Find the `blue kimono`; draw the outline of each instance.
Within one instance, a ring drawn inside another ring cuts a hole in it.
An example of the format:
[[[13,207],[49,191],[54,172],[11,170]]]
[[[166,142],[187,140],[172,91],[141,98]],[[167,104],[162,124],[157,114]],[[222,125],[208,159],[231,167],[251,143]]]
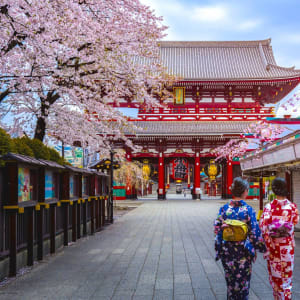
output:
[[[252,262],[255,258],[256,250],[265,253],[266,249],[256,217],[255,211],[244,200],[237,201],[231,200],[230,202],[221,207],[217,218],[214,225],[215,233],[215,240],[216,260],[221,259],[224,268],[227,287],[227,298],[230,299],[244,300],[248,299],[252,267]],[[223,232],[222,227],[223,221],[227,219],[233,219],[245,222],[248,226],[248,234],[246,240],[237,242],[232,242],[224,241],[222,237]]]

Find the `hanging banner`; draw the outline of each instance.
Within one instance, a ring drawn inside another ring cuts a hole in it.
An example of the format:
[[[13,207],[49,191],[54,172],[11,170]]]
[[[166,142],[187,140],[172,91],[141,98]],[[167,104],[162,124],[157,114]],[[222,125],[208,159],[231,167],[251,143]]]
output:
[[[187,159],[183,158],[177,158],[173,160],[172,165],[172,176],[174,180],[185,180],[188,176],[188,163]]]

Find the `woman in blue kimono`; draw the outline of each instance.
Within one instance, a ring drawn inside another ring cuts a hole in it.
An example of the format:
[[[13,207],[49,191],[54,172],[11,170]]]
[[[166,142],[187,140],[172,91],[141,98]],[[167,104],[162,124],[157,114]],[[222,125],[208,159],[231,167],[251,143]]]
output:
[[[256,250],[265,253],[266,249],[256,217],[255,210],[244,201],[248,194],[249,185],[247,181],[239,177],[234,179],[231,189],[233,199],[220,208],[219,213],[214,225],[215,233],[215,240],[216,260],[221,259],[225,274],[225,277],[227,285],[227,299],[234,300],[247,300],[249,294],[252,265],[256,258]],[[224,221],[229,219],[242,221],[247,224],[246,229],[248,226],[247,234],[244,240],[238,241],[225,241],[223,238],[223,229],[229,226]]]

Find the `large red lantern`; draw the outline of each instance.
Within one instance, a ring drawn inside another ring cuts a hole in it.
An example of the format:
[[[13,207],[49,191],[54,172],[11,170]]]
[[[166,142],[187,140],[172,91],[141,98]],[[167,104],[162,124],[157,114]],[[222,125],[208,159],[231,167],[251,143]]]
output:
[[[177,158],[172,161],[172,178],[175,180],[183,180],[187,179],[188,173],[188,163],[187,159],[183,158]]]

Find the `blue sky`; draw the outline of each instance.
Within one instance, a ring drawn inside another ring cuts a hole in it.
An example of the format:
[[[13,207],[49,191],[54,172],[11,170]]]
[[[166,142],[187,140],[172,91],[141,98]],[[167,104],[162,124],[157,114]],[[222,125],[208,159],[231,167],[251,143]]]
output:
[[[164,24],[168,26],[167,35],[164,40],[180,40],[184,41],[207,40],[213,41],[230,40],[257,40],[271,38],[271,42],[277,64],[284,67],[289,67],[294,66],[300,70],[300,0],[229,0],[225,1],[209,0],[200,1],[192,0],[139,0],[144,4],[148,5],[155,10],[156,15],[163,16],[164,20]],[[284,102],[293,95],[294,91],[283,100]],[[281,110],[277,112],[281,115],[286,112]],[[300,104],[296,116],[300,115]]]
[[[294,66],[300,70],[300,20],[299,16],[300,6],[300,0],[234,0],[220,1],[208,0],[204,1],[188,0],[141,0],[142,3],[147,5],[154,9],[157,15],[163,16],[165,25],[169,26],[168,32],[167,40],[255,40],[271,38],[276,60],[279,65],[287,67]]]

